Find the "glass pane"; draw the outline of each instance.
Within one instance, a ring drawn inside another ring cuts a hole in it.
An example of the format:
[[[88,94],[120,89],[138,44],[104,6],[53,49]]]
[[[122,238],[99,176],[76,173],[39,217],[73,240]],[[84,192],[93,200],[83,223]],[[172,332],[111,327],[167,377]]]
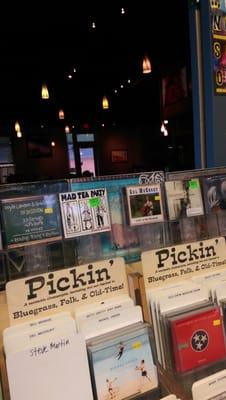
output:
[[[94,155],[94,151],[93,147],[89,147],[91,148],[80,148],[80,152],[81,168],[82,175],[83,175],[85,171],[85,175],[89,173],[93,174],[95,177],[95,168]]]
[[[70,171],[76,172],[75,156],[74,152],[74,148],[72,134],[70,134],[70,133],[66,135],[67,141],[68,158],[69,162],[69,167]]]
[[[7,137],[1,137],[0,140],[0,163],[3,164],[8,163],[12,163],[13,161],[11,145],[10,139]]]
[[[86,133],[88,134],[79,134],[75,135],[77,136],[77,141],[80,142],[94,142],[94,134],[90,134]]]

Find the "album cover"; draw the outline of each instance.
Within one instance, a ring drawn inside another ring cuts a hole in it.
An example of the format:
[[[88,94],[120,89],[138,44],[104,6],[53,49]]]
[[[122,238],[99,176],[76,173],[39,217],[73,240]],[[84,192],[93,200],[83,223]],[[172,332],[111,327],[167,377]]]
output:
[[[177,372],[184,372],[203,366],[207,365],[212,362],[220,360],[226,356],[224,336],[223,326],[220,309],[219,307],[215,307],[209,310],[200,312],[193,315],[177,317],[170,320],[175,367]]]
[[[159,320],[160,330],[162,338],[162,348],[163,346],[165,364],[164,367],[170,370],[174,370],[174,361],[172,351],[172,342],[170,326],[169,320],[176,317],[178,318],[182,316],[186,313],[186,315],[190,315],[190,314],[194,315],[196,313],[200,313],[200,311],[212,309],[213,305],[212,301],[208,300],[204,300],[200,302],[189,306],[184,306],[178,309],[169,312],[165,312],[161,314]]]
[[[98,400],[108,400],[113,399],[121,400],[150,391],[158,387],[157,373],[153,358],[152,350],[150,344],[149,329],[140,327],[135,330],[118,330],[116,335],[110,335],[108,339],[95,343],[95,341],[90,345],[88,341],[88,349],[95,390],[95,398]]]
[[[108,231],[111,229],[107,195],[106,189],[102,188],[101,189],[87,190],[74,192],[62,193],[59,194],[63,227],[65,239],[95,233]]]
[[[204,214],[204,210],[203,206],[202,195],[199,180],[198,178],[192,178],[194,179],[184,180],[169,181],[165,182],[166,195],[168,210],[169,220],[179,219],[182,217],[190,217]]]
[[[129,219],[129,224],[132,226],[142,225],[147,223],[160,222],[164,219],[160,184],[153,184],[151,185],[142,185],[130,186],[126,187],[127,202]]]
[[[215,176],[202,178],[203,182],[203,191],[206,210],[206,214],[214,214],[220,235],[226,235],[226,175],[218,175],[220,176]],[[211,219],[211,226],[213,222]]]

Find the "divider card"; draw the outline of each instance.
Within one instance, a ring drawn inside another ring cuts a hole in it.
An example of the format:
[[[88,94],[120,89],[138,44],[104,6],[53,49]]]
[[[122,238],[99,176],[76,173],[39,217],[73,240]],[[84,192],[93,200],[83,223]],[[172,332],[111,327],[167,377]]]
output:
[[[81,306],[74,311],[75,316],[76,324],[79,330],[80,325],[83,321],[87,321],[93,318],[99,317],[103,314],[107,312],[120,311],[123,309],[126,309],[134,306],[134,301],[127,295],[123,295],[125,296],[116,296],[116,298],[113,297],[101,302],[96,302],[92,304]]]
[[[159,222],[163,221],[164,219],[162,203],[161,188],[160,184],[155,184],[151,185],[144,185],[130,186],[126,187],[127,202],[129,218],[129,224],[132,226],[140,225],[148,223]]]
[[[225,400],[226,398],[226,371],[225,369],[209,376],[205,377],[205,378],[195,382],[192,386],[192,392],[193,400]]]
[[[200,185],[198,178],[187,180],[183,180],[169,181],[165,182],[166,195],[168,210],[169,219],[172,220],[178,219],[181,217],[190,217],[204,214],[204,210]]]
[[[122,328],[139,322],[143,322],[142,310],[140,306],[134,306],[126,309],[106,311],[100,315],[87,320],[80,321],[78,329],[79,332],[82,333],[86,340],[109,332],[113,332],[114,330]]]
[[[31,346],[21,351],[8,354],[6,360],[7,371],[8,375],[11,400],[48,400],[52,399],[57,400],[61,400],[66,397],[68,399],[80,399],[93,400],[85,342],[81,335],[75,333],[75,331],[66,333],[60,336],[47,339],[43,336],[43,341],[37,346]]]
[[[98,188],[98,189],[79,191],[74,192],[60,193],[59,196],[64,233],[64,237],[68,238],[101,232],[108,231],[111,229],[107,193],[106,188]]]
[[[153,358],[149,337],[149,330],[141,325],[135,329],[120,334],[120,329],[117,333],[114,338],[107,339],[101,343],[95,345],[95,340],[88,344],[88,351],[90,356],[92,371],[94,377],[96,397],[95,398],[99,400],[109,400],[112,398],[119,400],[125,399],[131,396],[135,396],[158,387],[157,373]]]
[[[66,310],[72,312],[81,305],[92,303],[94,301],[103,301],[110,298],[128,294],[128,285],[124,259],[119,257],[108,260],[103,260],[96,262],[44,274],[36,275],[22,279],[11,281],[6,284],[6,294],[11,326],[37,317],[41,317]]]
[[[216,288],[226,281],[226,271],[222,270],[215,273],[208,274],[201,276],[193,277],[192,280],[197,283],[199,283],[208,288],[212,297],[213,301],[214,300],[216,299],[219,305],[219,301],[222,297],[219,300],[218,297],[216,295]],[[224,297],[225,299],[226,297],[226,291]]]
[[[48,322],[45,326],[41,327],[35,327],[31,329],[26,330],[26,329],[18,331],[16,334],[7,335],[7,334],[3,336],[4,349],[6,354],[7,355],[14,352],[20,351],[29,346],[30,345],[34,346],[43,342],[43,338],[50,338],[58,336],[65,333],[77,331],[76,330],[75,320],[71,317],[66,318]]]

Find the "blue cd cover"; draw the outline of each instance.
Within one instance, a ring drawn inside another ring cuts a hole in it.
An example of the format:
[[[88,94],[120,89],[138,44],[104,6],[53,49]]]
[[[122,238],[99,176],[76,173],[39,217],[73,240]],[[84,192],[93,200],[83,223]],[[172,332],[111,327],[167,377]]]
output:
[[[96,399],[101,400],[106,400],[115,399],[120,400],[129,398],[152,390],[158,387],[158,383],[156,367],[154,364],[148,329],[140,328],[135,331],[117,335],[115,338],[104,341],[102,344],[88,346],[91,360],[91,365],[96,395]]]

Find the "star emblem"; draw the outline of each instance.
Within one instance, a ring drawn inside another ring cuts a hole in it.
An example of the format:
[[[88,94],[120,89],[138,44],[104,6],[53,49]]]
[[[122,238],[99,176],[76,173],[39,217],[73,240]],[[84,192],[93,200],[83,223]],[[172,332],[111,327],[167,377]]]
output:
[[[209,341],[207,332],[206,332],[202,330],[199,330],[194,332],[191,338],[191,345],[193,350],[199,352],[204,350],[207,348],[208,344]]]

